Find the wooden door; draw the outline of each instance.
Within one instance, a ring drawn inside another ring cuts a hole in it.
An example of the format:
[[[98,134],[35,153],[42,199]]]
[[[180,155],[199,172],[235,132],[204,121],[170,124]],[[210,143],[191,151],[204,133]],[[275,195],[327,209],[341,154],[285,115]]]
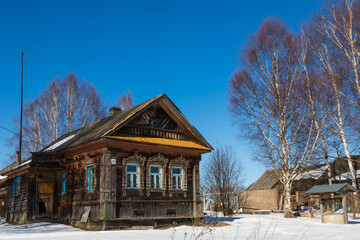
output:
[[[37,179],[37,200],[38,216],[41,217],[51,217],[53,216],[54,194],[54,181],[53,174],[49,174],[48,173],[44,174],[38,174]]]

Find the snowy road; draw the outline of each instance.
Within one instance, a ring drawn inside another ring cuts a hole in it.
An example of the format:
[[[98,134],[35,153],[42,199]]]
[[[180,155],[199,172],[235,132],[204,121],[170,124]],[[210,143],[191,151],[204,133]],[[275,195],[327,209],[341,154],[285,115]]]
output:
[[[47,223],[36,223],[32,224],[11,226],[0,222],[0,239],[18,239],[55,240],[59,239],[74,240],[87,240],[138,239],[154,239],[158,240],[173,239],[177,240],[194,239],[199,235],[199,239],[278,239],[283,240],[294,239],[324,239],[328,240],[333,239],[360,239],[360,220],[352,221],[348,225],[326,224],[321,224],[319,219],[300,218],[290,219],[285,219],[280,215],[240,215],[240,219],[230,223],[230,226],[212,228],[208,228],[184,226],[162,230],[133,230],[111,231],[85,231],[61,224]]]

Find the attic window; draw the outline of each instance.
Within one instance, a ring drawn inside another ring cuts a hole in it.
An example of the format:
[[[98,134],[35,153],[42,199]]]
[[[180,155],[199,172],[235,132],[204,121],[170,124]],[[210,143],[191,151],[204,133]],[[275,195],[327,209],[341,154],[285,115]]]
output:
[[[161,128],[161,120],[158,118],[152,118],[150,124],[151,127],[156,128]]]

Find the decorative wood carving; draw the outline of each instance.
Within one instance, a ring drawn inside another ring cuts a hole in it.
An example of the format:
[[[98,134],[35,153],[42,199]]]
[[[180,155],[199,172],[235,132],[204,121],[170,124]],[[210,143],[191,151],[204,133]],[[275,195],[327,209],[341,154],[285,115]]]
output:
[[[157,192],[162,191],[162,196],[165,197],[166,195],[167,185],[166,187],[167,169],[167,165],[169,161],[168,159],[159,153],[158,154],[152,157],[148,158],[147,163],[146,171],[147,175],[146,187],[147,193],[147,197],[150,197],[150,192]],[[155,165],[161,165],[162,167],[162,189],[150,189],[150,168],[152,164]]]
[[[139,187],[140,196],[143,196],[144,176],[143,172],[146,159],[147,158],[143,156],[137,152],[136,151],[133,155],[127,158],[123,158],[122,163],[122,175],[123,173],[122,180],[122,196],[125,197],[126,197],[126,164],[129,163],[139,163],[140,167],[139,173],[140,175],[140,180]]]
[[[141,115],[136,118],[124,127],[117,133],[124,134],[153,137],[172,139],[179,140],[183,140],[187,141],[190,140],[184,131],[178,127],[178,126],[170,116],[168,116],[166,112],[161,108],[155,108],[153,107],[146,111]],[[156,121],[158,123],[155,125],[152,123]]]
[[[187,196],[187,171],[188,161],[180,155],[180,156],[170,160],[169,162],[168,169],[169,187],[169,196],[171,199],[172,195],[172,192],[184,191],[183,192],[185,199]],[[181,190],[173,190],[172,187],[172,179],[173,181],[172,174],[172,167],[175,166],[179,166],[183,167],[183,189]]]

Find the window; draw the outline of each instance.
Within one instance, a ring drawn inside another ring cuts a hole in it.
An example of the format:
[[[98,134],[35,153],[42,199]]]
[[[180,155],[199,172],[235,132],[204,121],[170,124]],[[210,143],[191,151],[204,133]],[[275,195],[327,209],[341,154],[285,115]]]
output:
[[[183,189],[183,167],[173,167],[172,170],[172,189],[177,190]]]
[[[20,191],[21,176],[19,176],[15,178],[14,181],[14,196],[18,196]]]
[[[152,118],[150,124],[151,127],[156,128],[161,128],[161,120],[157,118]]]
[[[67,172],[63,171],[62,173],[61,171],[60,187],[60,192],[61,194],[65,194],[66,192],[66,188],[67,176]]]
[[[87,169],[87,191],[90,192],[94,190],[94,166],[89,166]]]
[[[150,168],[150,188],[153,189],[161,189],[162,187],[162,166],[160,165],[151,165]]]
[[[139,183],[140,177],[139,168],[139,164],[135,163],[128,163],[126,167],[126,185],[127,189],[138,189],[140,185]]]

